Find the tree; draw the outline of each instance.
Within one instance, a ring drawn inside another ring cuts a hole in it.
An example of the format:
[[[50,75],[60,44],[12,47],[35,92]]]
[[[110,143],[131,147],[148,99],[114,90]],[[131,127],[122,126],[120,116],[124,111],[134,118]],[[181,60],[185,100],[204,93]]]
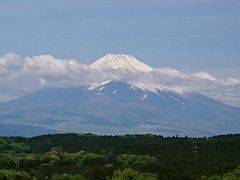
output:
[[[73,160],[80,165],[88,165],[93,164],[95,165],[100,164],[105,162],[105,156],[100,154],[86,152],[84,151],[78,151],[80,152],[72,153],[73,154],[68,153],[64,153],[62,154],[62,158],[65,159]]]
[[[206,180],[239,180],[240,178],[240,167],[239,167],[232,172],[227,173],[222,176],[223,177],[219,176],[216,176],[216,175],[206,178],[206,177],[201,179]]]
[[[145,167],[153,164],[157,162],[157,158],[149,156],[150,155],[145,155],[141,156],[143,155],[126,154],[122,154],[122,155],[117,156],[117,161],[121,163],[123,167],[135,167],[133,166],[140,167]]]
[[[60,174],[56,174],[52,176],[51,179],[52,180],[85,180],[85,178],[83,176],[79,175],[74,175],[66,174],[58,175]]]
[[[12,157],[9,155],[4,155],[4,156],[0,158],[0,169],[15,169],[16,168],[16,164]]]
[[[112,180],[157,180],[157,175],[155,174],[145,173],[141,173],[137,172],[130,168],[126,168],[128,169],[114,171],[113,175]]]
[[[51,152],[47,152],[43,154],[41,158],[41,162],[45,163],[49,163],[50,164],[55,163],[53,162],[60,159],[59,154],[57,151],[49,151]]]
[[[18,153],[27,152],[31,149],[30,148],[27,144],[23,143],[17,143],[13,142],[11,143],[10,144],[10,145],[13,151]]]
[[[27,173],[22,171],[6,170],[0,170],[0,179],[3,180],[30,180],[32,179],[30,175]]]
[[[23,169],[25,169],[35,167],[39,165],[39,160],[35,154],[29,154],[24,157],[20,158],[19,163],[19,167]]]
[[[112,176],[113,172],[113,167],[109,166],[103,166],[105,167],[99,166],[94,166],[96,167],[91,167],[87,168],[85,176],[86,176],[88,180],[104,180],[108,179]]]

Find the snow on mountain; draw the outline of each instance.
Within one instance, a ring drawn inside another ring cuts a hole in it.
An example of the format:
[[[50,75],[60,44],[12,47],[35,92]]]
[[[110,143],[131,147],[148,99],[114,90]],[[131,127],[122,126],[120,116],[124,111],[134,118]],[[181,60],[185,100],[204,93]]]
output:
[[[108,54],[106,55],[90,65],[90,67],[95,69],[102,70],[115,69],[113,70],[121,69],[125,69],[130,71],[133,72],[137,70],[137,71],[148,72],[152,71],[153,68],[145,64],[138,60],[134,57],[130,55],[118,54]]]
[[[131,88],[136,89],[143,90],[141,91],[148,92],[152,92],[156,94],[158,94],[160,92],[170,92],[180,94],[184,94],[191,93],[192,91],[186,88],[175,86],[177,87],[168,87],[163,85],[151,83],[133,82],[126,82]],[[108,80],[110,81],[103,82],[93,83],[89,86],[88,87],[89,90],[99,89],[101,92],[101,88],[105,87],[103,86],[105,85],[112,82],[112,81]],[[115,91],[114,95],[116,93]]]
[[[162,68],[154,69],[138,60],[134,57],[130,55],[118,54],[108,54],[90,65],[89,67],[100,71],[109,70],[127,70],[119,72],[117,71],[106,71],[102,73],[108,74],[108,80],[105,79],[101,81],[97,82],[92,82],[89,87],[89,89],[94,89],[99,87],[102,85],[112,81],[121,81],[125,82],[129,84],[134,88],[140,89],[144,91],[148,91],[156,93],[159,91],[166,92],[183,93],[190,92],[190,90],[179,86],[169,87],[163,84],[158,83],[154,82],[152,77],[152,73],[158,73],[160,79],[162,75],[170,77],[174,77],[185,78],[184,74],[174,69],[168,68]],[[136,73],[137,71],[137,77],[134,77]]]
[[[107,83],[111,82],[109,79],[108,81],[100,82],[95,82],[91,83],[88,87],[88,90],[92,90],[102,86],[103,85],[107,84]]]
[[[144,83],[140,82],[136,82],[134,83],[130,83],[132,86],[140,89],[144,91],[148,91],[152,92],[157,93],[160,91],[161,92],[171,92],[181,94],[189,93],[193,91],[190,90],[182,87],[175,86],[177,87],[168,87],[158,84]]]

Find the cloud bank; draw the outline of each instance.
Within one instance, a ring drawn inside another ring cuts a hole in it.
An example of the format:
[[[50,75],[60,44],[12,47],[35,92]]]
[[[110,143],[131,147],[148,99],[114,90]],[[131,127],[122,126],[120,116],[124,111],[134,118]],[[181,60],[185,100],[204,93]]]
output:
[[[0,57],[0,101],[5,101],[16,98],[28,93],[42,88],[51,87],[91,86],[95,86],[109,80],[119,80],[128,82],[132,82],[139,86],[143,87],[147,89],[157,87],[160,89],[170,89],[182,93],[190,91],[202,93],[203,94],[227,104],[240,107],[240,79],[228,78],[223,79],[215,77],[207,72],[186,73],[170,68],[156,68],[148,72],[134,71],[130,71],[126,69],[110,69],[100,70],[94,69],[87,65],[82,64],[73,59],[59,59],[49,55],[42,55],[38,56],[21,58],[20,56],[14,53],[8,53]]]

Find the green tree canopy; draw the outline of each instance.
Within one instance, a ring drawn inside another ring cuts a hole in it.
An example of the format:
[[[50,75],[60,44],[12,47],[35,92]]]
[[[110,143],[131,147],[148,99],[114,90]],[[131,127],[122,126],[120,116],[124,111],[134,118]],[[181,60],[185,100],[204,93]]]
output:
[[[3,180],[31,180],[31,176],[27,173],[22,171],[6,170],[0,170],[0,179]]]
[[[152,157],[148,155],[141,155],[127,154],[123,154],[118,156],[117,157],[117,161],[121,163],[123,167],[127,167],[142,166],[148,166],[157,162],[157,158],[156,157]]]
[[[52,180],[85,180],[85,178],[84,177],[80,175],[76,175],[64,174],[62,175],[56,174],[52,176],[51,179]]]
[[[14,169],[16,168],[16,164],[13,158],[14,158],[13,156],[9,155],[5,155],[1,157],[0,158],[0,169]]]
[[[141,173],[137,172],[130,168],[126,168],[128,169],[114,171],[113,175],[112,180],[157,180],[157,175],[148,173]]]

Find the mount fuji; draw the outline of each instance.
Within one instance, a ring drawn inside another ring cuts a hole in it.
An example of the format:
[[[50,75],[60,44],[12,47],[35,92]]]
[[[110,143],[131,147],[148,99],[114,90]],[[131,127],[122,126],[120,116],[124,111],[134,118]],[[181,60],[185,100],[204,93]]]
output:
[[[0,119],[1,123],[30,125],[35,127],[39,127],[50,130],[62,132],[92,133],[99,134],[154,133],[169,136],[175,135],[186,136],[206,136],[230,133],[239,133],[240,125],[240,109],[235,107],[229,106],[191,90],[181,91],[164,87],[146,84],[142,82],[131,82],[109,79],[108,81],[100,82],[86,86],[76,87],[57,87],[47,88],[36,91],[14,100],[0,104]],[[88,66],[92,69],[98,71],[112,71],[123,70],[133,74],[152,72],[152,68],[133,57],[128,55],[119,55],[109,54]],[[178,72],[169,72],[173,74]]]
[[[152,68],[149,66],[136,59],[136,58],[130,55],[118,54],[107,54],[107,55],[101,58],[95,62],[90,65],[91,68],[99,70],[104,70],[113,69],[117,70],[118,69],[122,69],[130,71],[136,71],[147,72],[152,71]]]

